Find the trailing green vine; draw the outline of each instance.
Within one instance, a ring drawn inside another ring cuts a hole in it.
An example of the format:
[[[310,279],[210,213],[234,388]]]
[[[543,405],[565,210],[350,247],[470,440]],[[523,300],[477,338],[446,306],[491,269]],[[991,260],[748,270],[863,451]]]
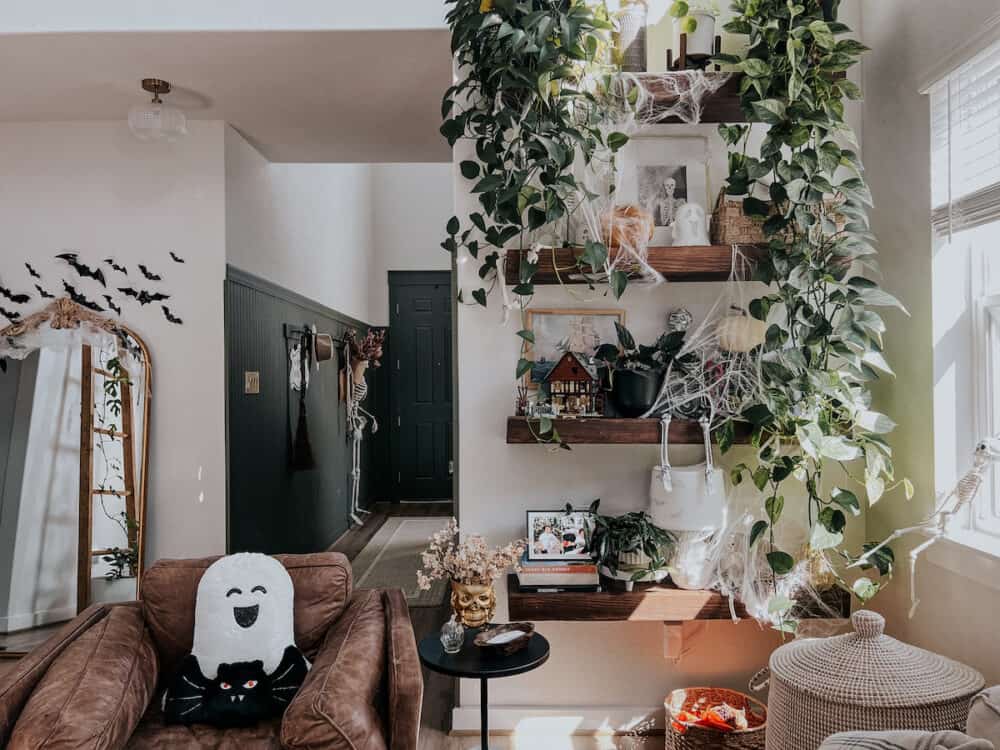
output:
[[[871,504],[900,484],[912,495],[909,481],[895,479],[891,450],[884,437],[896,426],[887,416],[871,409],[870,383],[891,370],[882,353],[885,323],[873,307],[903,307],[873,281],[876,249],[867,214],[872,201],[857,151],[840,144],[857,144],[845,117],[845,99],[860,99],[861,91],[844,75],[868,48],[845,36],[851,29],[836,20],[831,3],[818,0],[736,0],[732,7],[736,14],[725,30],[750,37],[746,55],[719,57],[743,73],[740,101],[747,116],[769,125],[757,157],[747,155],[749,126],[720,126],[719,132],[730,148],[727,193],[744,197],[744,213],[763,219],[769,250],[755,273],[772,291],[751,303],[750,314],[770,323],[761,366],[760,399],[742,415],[753,427],[754,463],[737,465],[731,472],[735,484],[748,477],[764,495],[767,518],[754,526],[750,543],[768,543],[767,560],[777,576],[791,572],[796,558],[775,545],[774,529],[783,513],[785,483],[795,479],[806,488],[812,552],[837,551],[847,562],[857,559],[843,549],[847,518],[861,515],[861,503],[852,488],[829,483],[827,467],[864,459],[864,477],[858,481]],[[880,575],[891,575],[894,554],[888,548],[871,558]],[[865,601],[876,593],[880,583],[865,577],[853,585],[854,592]],[[731,422],[721,429],[723,448],[731,444],[734,426]]]

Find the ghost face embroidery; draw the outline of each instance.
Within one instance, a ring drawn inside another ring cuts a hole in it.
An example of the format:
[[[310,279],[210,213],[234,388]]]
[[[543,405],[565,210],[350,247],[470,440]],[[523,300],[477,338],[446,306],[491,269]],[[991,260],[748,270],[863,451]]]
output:
[[[231,664],[261,660],[265,673],[272,673],[281,661],[286,647],[294,644],[293,623],[293,588],[291,578],[283,566],[272,557],[254,553],[241,553],[216,560],[205,572],[198,586],[192,654],[196,657],[203,674],[210,679],[215,679],[220,664]]]

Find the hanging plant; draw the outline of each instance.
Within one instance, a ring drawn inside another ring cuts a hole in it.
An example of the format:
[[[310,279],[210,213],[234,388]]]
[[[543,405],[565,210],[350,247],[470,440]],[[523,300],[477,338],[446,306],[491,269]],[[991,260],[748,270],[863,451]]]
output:
[[[783,514],[787,482],[804,484],[807,494],[811,554],[837,553],[849,562],[858,559],[843,547],[847,520],[861,515],[861,491],[871,503],[902,484],[908,497],[913,493],[909,480],[896,480],[887,435],[895,426],[889,417],[871,409],[870,384],[882,374],[893,374],[883,354],[884,321],[874,308],[903,306],[869,278],[877,270],[875,241],[867,214],[872,202],[852,131],[844,119],[844,99],[860,99],[861,90],[844,76],[867,48],[853,39],[842,37],[851,30],[831,17],[830,3],[817,0],[735,0],[735,18],[724,27],[730,32],[750,36],[746,55],[717,58],[742,72],[741,101],[747,117],[768,125],[758,156],[748,155],[749,126],[723,125],[718,130],[730,148],[727,194],[743,197],[744,213],[763,219],[769,249],[755,275],[772,289],[749,306],[752,317],[767,323],[758,400],[742,414],[753,427],[754,460],[731,470],[734,484],[749,478],[763,495],[766,518],[754,525],[749,544],[768,544],[767,560],[775,575],[784,577],[800,565],[793,554],[776,546],[774,531]],[[849,477],[863,459],[856,488],[831,485],[826,473],[831,464],[843,466]],[[872,557],[871,564],[882,577],[891,575],[894,557],[888,547]],[[866,576],[852,586],[863,601],[873,597],[882,583]],[[731,421],[717,431],[723,451],[731,445],[735,428]]]
[[[579,0],[446,0],[452,7],[446,17],[452,31],[452,46],[462,78],[444,94],[442,133],[453,147],[462,137],[474,140],[476,159],[460,162],[461,175],[472,182],[480,207],[463,221],[456,217],[449,219],[444,249],[456,255],[463,248],[478,263],[483,286],[472,291],[470,304],[486,306],[489,293],[502,282],[501,249],[516,238],[566,217],[587,193],[572,171],[579,156],[587,164],[599,153],[604,159],[618,151],[629,140],[622,132],[602,133],[601,108],[593,91],[585,90],[584,78],[596,72],[606,71],[605,91],[612,88],[608,44],[609,23],[605,9],[594,9]],[[520,259],[518,283],[511,290],[523,311],[534,292],[533,278],[538,266],[537,251]],[[609,252],[602,242],[588,241],[577,265],[594,275],[604,268]],[[618,269],[610,274],[609,285],[619,298],[627,285],[627,275]],[[518,378],[530,369],[531,363],[522,356],[515,371]],[[531,331],[521,329],[522,353],[531,340]]]

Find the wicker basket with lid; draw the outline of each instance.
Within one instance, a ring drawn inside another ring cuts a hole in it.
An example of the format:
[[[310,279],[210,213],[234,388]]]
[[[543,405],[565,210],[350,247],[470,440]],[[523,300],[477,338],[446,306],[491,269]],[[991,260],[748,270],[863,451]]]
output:
[[[823,639],[805,639],[789,643],[775,650],[770,660],[769,718],[765,750],[814,750],[830,735],[840,731],[861,730],[875,731],[901,729],[932,731],[964,728],[971,697],[983,687],[984,679],[976,670],[942,656],[906,644],[883,634],[885,619],[877,613],[861,610],[853,614],[854,633]]]

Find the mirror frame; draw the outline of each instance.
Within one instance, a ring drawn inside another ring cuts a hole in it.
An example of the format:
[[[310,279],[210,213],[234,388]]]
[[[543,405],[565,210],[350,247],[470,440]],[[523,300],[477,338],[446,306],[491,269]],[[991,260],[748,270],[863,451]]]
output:
[[[138,347],[144,360],[145,374],[143,385],[143,401],[141,406],[142,426],[141,441],[133,440],[133,448],[140,459],[140,469],[136,484],[136,522],[138,526],[136,535],[137,557],[135,581],[137,600],[144,568],[147,504],[150,420],[152,391],[152,359],[145,341],[131,328],[85,308],[64,296],[56,300],[45,308],[0,330],[0,337],[13,339],[35,330],[47,322],[52,330],[66,330],[77,329],[84,325],[105,331],[121,341],[133,341]],[[85,477],[82,470],[80,476],[77,565],[77,613],[82,612],[90,604],[90,570],[92,565],[93,491],[91,484],[92,473]],[[81,456],[82,460],[85,433],[92,432],[92,419],[84,419],[81,413]],[[4,656],[22,656],[24,652],[2,652]]]

